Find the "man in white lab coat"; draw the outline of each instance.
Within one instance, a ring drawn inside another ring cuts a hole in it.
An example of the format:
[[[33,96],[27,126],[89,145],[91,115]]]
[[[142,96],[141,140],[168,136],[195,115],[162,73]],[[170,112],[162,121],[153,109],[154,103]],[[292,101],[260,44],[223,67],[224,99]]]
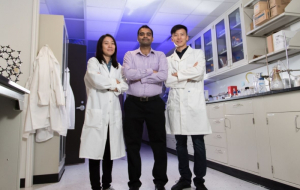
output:
[[[176,46],[176,50],[172,55],[168,57],[168,78],[165,86],[170,88],[165,115],[166,115],[166,130],[168,134],[174,134],[176,139],[176,150],[178,155],[180,179],[172,188],[172,190],[180,190],[191,187],[191,182],[192,174],[189,168],[189,163],[187,147],[187,136],[190,135],[193,141],[194,155],[194,173],[196,177],[193,180],[197,190],[205,190],[207,189],[204,184],[204,177],[206,174],[206,154],[204,140],[204,135],[212,133],[210,125],[207,117],[205,100],[204,97],[204,86],[205,58],[202,50],[193,49],[186,44],[188,40],[187,29],[184,25],[176,25],[171,29],[172,40]]]

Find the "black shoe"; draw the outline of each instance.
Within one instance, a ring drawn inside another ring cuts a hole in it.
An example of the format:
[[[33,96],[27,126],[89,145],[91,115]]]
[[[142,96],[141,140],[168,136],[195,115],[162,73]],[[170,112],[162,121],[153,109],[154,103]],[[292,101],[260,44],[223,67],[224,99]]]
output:
[[[165,190],[165,187],[162,185],[155,185],[155,190]]]
[[[191,185],[188,181],[184,180],[178,180],[176,184],[172,186],[171,190],[182,190],[186,188],[190,188],[191,186]]]
[[[130,187],[130,189],[128,190],[139,190],[139,187]]]
[[[202,184],[198,186],[197,185],[196,190],[208,190],[204,184]]]

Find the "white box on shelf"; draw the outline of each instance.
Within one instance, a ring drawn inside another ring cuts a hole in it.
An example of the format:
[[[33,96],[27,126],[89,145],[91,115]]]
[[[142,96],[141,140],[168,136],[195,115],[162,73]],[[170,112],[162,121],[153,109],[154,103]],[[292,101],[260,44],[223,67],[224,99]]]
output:
[[[294,37],[297,32],[297,31],[282,30],[274,34],[273,35],[273,40],[274,50],[275,52],[279,50],[285,49],[285,43],[284,36],[286,36],[287,41],[289,42],[290,39]],[[288,42],[287,46],[290,44]]]
[[[285,48],[284,32],[284,30],[282,30],[274,34],[273,35],[273,41],[274,49],[275,53],[277,51]]]

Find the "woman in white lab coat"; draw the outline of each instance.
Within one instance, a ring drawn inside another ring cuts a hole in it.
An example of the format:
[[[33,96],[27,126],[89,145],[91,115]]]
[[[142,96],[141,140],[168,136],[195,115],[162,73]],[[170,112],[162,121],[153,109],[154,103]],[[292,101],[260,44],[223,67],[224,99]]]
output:
[[[89,163],[90,179],[92,190],[101,190],[100,175],[100,160],[103,160],[102,167],[103,174],[102,177],[102,184],[103,190],[112,190],[111,184],[112,180],[111,174],[112,172],[113,160],[120,158],[125,156],[125,147],[123,138],[122,121],[122,114],[119,99],[119,95],[128,89],[128,85],[123,79],[121,70],[122,66],[117,61],[116,55],[117,53],[117,46],[114,37],[108,34],[107,34],[100,37],[97,45],[96,56],[88,60],[87,69],[84,79],[86,87],[87,97],[87,101],[84,125],[81,136],[80,154],[80,158],[89,158]]]

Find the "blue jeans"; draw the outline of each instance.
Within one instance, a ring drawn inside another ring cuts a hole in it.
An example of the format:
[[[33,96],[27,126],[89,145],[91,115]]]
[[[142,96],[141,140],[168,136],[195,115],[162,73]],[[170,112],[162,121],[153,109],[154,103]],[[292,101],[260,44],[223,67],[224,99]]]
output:
[[[206,174],[206,170],[207,166],[206,161],[206,153],[204,139],[204,135],[191,135],[192,141],[193,141],[194,153],[194,173],[196,177],[193,180],[196,187],[204,183],[205,182],[204,177]],[[180,180],[185,180],[191,183],[192,174],[190,169],[189,166],[189,159],[187,147],[187,135],[175,135],[176,141],[177,141],[176,146],[179,164],[179,172],[181,176]]]

